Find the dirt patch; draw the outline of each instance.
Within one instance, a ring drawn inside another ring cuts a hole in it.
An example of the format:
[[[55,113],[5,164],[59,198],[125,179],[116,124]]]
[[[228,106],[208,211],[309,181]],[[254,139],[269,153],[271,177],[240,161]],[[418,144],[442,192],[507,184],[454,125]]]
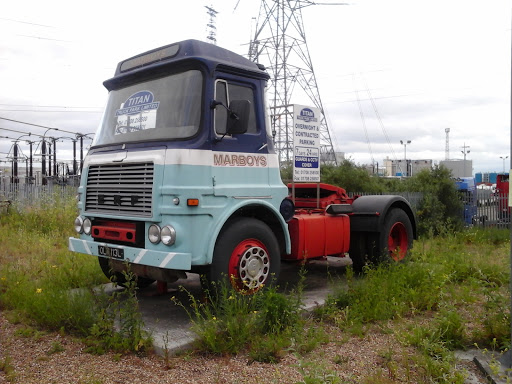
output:
[[[308,378],[316,378],[325,382],[337,376],[340,383],[425,383],[422,368],[416,365],[414,357],[416,352],[413,348],[404,346],[393,332],[385,332],[379,327],[375,327],[363,337],[348,336],[335,327],[325,325],[330,341],[304,356],[299,356],[290,351],[278,364],[253,363],[245,353],[237,356],[216,356],[188,353],[166,359],[154,354],[144,356],[107,354],[99,356],[86,353],[84,344],[74,338],[56,333],[26,332],[26,326],[12,324],[0,313],[0,362],[7,362],[9,369],[0,370],[0,383],[19,383],[30,384],[53,383],[58,384],[71,383],[91,384],[152,383],[156,384],[173,382],[184,383],[299,383]],[[456,369],[477,375],[478,380],[471,383],[486,383],[471,361],[459,361]]]

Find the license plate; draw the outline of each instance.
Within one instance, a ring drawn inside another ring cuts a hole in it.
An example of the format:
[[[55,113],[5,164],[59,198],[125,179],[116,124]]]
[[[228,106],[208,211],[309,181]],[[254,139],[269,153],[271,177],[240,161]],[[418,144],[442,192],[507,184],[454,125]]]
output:
[[[106,246],[99,245],[98,248],[98,253],[103,256],[110,257],[116,259],[124,259],[124,250],[120,248],[114,248]]]

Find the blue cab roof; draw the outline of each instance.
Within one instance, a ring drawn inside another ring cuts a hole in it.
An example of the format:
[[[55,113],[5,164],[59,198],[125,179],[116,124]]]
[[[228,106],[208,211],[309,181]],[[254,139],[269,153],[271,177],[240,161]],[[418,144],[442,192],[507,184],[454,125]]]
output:
[[[149,70],[160,70],[169,65],[176,65],[189,61],[194,61],[203,63],[212,72],[219,68],[239,72],[246,76],[254,77],[264,79],[270,78],[263,66],[255,63],[244,57],[226,49],[211,44],[196,40],[185,40],[148,51],[122,61],[117,66],[114,77],[104,82],[105,87],[110,90],[124,78],[131,77],[137,74],[145,73]]]

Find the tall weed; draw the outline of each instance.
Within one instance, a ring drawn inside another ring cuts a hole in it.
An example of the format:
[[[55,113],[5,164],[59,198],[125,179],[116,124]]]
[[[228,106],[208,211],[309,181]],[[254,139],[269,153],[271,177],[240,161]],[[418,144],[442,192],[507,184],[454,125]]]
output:
[[[110,294],[103,293],[96,295],[99,312],[96,321],[90,329],[89,335],[86,339],[86,343],[88,347],[87,351],[91,353],[102,354],[108,351],[113,351],[121,353],[135,352],[138,353],[145,353],[151,348],[152,340],[150,333],[145,330],[136,295],[137,287],[136,276],[128,270],[124,272],[123,290],[116,290]],[[114,276],[114,286],[117,287],[117,283]]]
[[[183,307],[188,313],[193,325],[192,329],[198,336],[197,345],[199,349],[216,354],[236,354],[247,349],[251,358],[258,361],[271,362],[278,362],[288,348],[301,353],[307,353],[321,342],[325,341],[325,335],[320,331],[311,330],[308,323],[301,316],[301,296],[303,280],[296,290],[290,294],[285,295],[278,292],[276,287],[268,287],[251,295],[243,295],[234,291],[230,285],[222,283],[218,286],[213,286],[215,294],[205,291],[206,302],[188,293],[189,304],[180,303],[175,298],[175,303]]]

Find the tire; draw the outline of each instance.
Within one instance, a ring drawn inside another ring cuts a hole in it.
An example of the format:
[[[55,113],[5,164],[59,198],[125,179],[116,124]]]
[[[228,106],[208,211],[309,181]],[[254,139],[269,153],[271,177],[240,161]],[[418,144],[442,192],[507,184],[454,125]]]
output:
[[[386,215],[382,230],[378,235],[373,237],[370,246],[372,247],[371,258],[373,262],[394,261],[400,262],[405,259],[409,251],[412,247],[413,235],[412,225],[408,216],[404,211],[398,208],[392,208]]]
[[[278,242],[273,232],[265,223],[253,218],[235,218],[221,232],[216,242],[211,266],[206,275],[206,282],[210,287],[223,282],[229,284],[237,291],[246,294],[251,294],[274,282],[278,279],[280,268],[280,255]]]
[[[99,264],[102,271],[108,279],[112,281],[121,286],[126,287],[126,283],[127,283],[125,275],[121,272],[113,271],[110,263],[110,259],[103,257],[98,257]],[[156,280],[148,278],[136,276],[136,286],[139,288],[143,288],[147,287],[152,284]]]
[[[352,267],[354,271],[359,274],[363,272],[364,266],[371,262],[368,256],[367,243],[367,237],[365,233],[361,232],[351,232],[350,242],[349,255],[352,261]]]

